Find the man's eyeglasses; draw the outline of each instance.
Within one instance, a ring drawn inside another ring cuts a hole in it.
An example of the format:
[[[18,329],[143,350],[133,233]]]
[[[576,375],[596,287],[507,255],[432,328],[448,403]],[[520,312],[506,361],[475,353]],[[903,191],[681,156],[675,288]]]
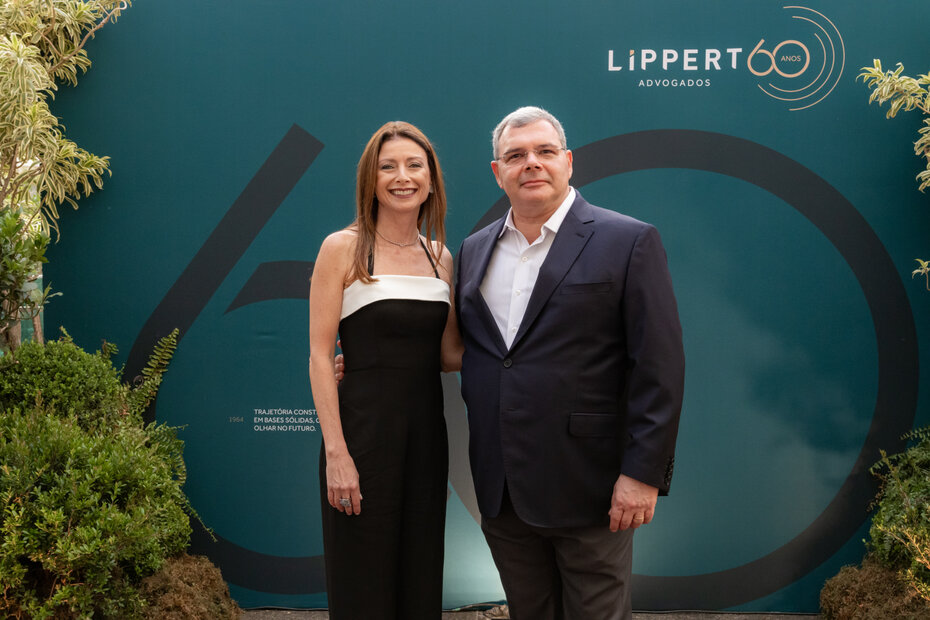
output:
[[[516,165],[521,165],[526,162],[529,152],[533,152],[538,160],[543,161],[552,161],[563,151],[568,150],[565,148],[546,145],[531,149],[530,151],[524,150],[516,150],[505,153],[498,159],[507,166]]]

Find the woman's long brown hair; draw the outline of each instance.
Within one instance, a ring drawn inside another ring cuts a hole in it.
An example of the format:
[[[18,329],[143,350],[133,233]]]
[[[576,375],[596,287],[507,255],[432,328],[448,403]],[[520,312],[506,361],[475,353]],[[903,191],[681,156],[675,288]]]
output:
[[[379,156],[382,145],[390,139],[406,138],[415,142],[426,152],[432,190],[420,208],[417,220],[418,229],[429,240],[428,249],[437,266],[441,258],[441,249],[445,243],[444,221],[446,212],[446,200],[442,173],[434,148],[424,133],[412,124],[401,121],[391,121],[379,128],[369,140],[358,162],[356,194],[356,220],[350,227],[358,231],[354,262],[349,276],[351,281],[358,280],[367,283],[374,280],[368,270],[368,257],[375,243],[378,203],[376,189]]]

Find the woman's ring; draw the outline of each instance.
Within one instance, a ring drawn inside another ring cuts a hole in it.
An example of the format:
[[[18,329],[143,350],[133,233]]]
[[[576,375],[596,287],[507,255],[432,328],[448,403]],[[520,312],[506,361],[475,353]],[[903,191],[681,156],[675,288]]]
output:
[[[347,508],[351,506],[351,500],[348,498],[342,498],[338,501],[340,505]]]

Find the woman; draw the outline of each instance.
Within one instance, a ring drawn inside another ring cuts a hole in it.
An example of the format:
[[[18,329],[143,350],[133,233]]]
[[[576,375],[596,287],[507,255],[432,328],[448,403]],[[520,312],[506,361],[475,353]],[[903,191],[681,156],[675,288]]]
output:
[[[440,618],[441,612],[443,546],[448,460],[440,371],[459,370],[462,348],[453,308],[451,255],[444,245],[445,196],[441,171],[433,147],[422,132],[407,122],[388,122],[371,137],[358,163],[355,223],[325,238],[315,264],[310,289],[310,380],[323,437],[320,462],[322,521],[330,617],[334,620]],[[344,379],[336,388],[333,355],[338,334],[345,357]]]

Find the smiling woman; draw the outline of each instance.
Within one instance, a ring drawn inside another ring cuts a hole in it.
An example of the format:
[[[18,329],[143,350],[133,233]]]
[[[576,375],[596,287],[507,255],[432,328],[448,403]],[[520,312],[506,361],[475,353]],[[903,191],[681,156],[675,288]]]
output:
[[[443,244],[445,203],[441,171],[431,144],[419,130],[408,123],[390,122],[373,134],[359,162],[357,178],[357,219],[351,226],[326,238],[315,263],[310,292],[311,386],[323,436],[319,470],[328,602],[331,618],[439,618],[442,606],[442,575],[448,455],[440,370],[457,370],[461,363],[461,345],[451,298],[452,258]],[[345,358],[345,377],[337,388],[332,354],[340,337]],[[366,584],[366,596],[360,596],[355,584]]]
[[[376,194],[380,210],[395,210],[400,214],[406,211],[413,211],[419,215],[420,206],[424,204],[431,190],[430,173],[425,150],[413,140],[401,137],[386,141],[379,152]],[[415,244],[419,235],[415,222],[410,222],[414,227],[412,231],[385,231],[382,229],[395,228],[399,221],[394,218],[383,217],[376,230],[381,238],[398,247],[406,247]],[[391,232],[399,233],[397,238],[403,238],[403,232],[407,233],[408,242],[392,240]]]

